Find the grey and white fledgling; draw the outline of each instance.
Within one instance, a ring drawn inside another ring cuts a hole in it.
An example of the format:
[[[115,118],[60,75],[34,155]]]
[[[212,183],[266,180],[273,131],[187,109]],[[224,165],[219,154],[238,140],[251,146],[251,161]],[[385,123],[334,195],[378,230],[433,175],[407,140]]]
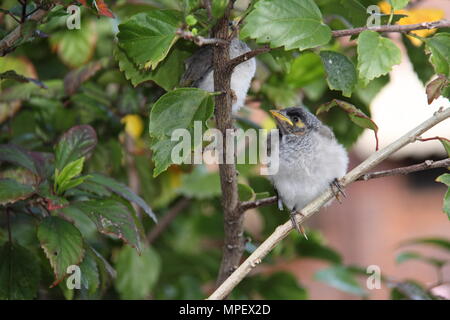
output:
[[[348,164],[348,156],[344,147],[338,143],[331,129],[324,124],[304,107],[293,107],[282,110],[272,110],[271,112],[277,124],[280,136],[279,145],[279,157],[272,157],[269,166],[278,165],[278,171],[269,176],[278,194],[279,198],[291,212],[291,219],[296,229],[304,234],[303,228],[298,226],[295,219],[296,214],[301,214],[300,210],[330,187],[339,201],[339,193],[344,194],[337,179],[345,175]]]
[[[199,88],[210,92],[214,92],[213,48],[210,44],[201,48],[192,56],[185,61],[186,70],[180,82],[181,86],[190,86]],[[256,70],[256,60],[253,58],[245,62],[238,65],[233,71],[231,78],[231,88],[234,93],[232,110],[235,114],[245,103],[245,99]],[[236,38],[230,41],[229,53],[230,59],[237,57],[251,50],[245,43]]]

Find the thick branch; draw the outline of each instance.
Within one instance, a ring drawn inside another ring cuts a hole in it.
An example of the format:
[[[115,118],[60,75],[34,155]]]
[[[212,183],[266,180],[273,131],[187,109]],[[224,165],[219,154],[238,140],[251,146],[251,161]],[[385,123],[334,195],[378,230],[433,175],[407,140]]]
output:
[[[351,29],[338,30],[332,31],[332,37],[342,37],[347,36],[356,35],[364,31],[369,30],[379,32],[385,32],[389,33],[396,32],[407,32],[416,30],[429,29],[441,28],[450,27],[450,20],[444,19],[439,21],[429,22],[425,22],[417,24],[405,25],[385,25],[374,27],[363,27]]]
[[[151,244],[164,232],[174,219],[185,209],[191,204],[191,200],[187,198],[181,198],[162,218],[159,222],[150,232],[147,237],[148,244]]]
[[[14,49],[14,45],[21,36],[21,32],[22,24],[18,26],[0,41],[0,56],[4,56],[10,52]],[[32,14],[26,19],[33,20],[39,22],[47,15],[49,11],[54,5],[52,4],[47,8],[38,10]]]
[[[365,174],[355,180],[357,181],[363,181],[390,176],[399,175],[405,175],[416,172],[438,168],[450,167],[450,157],[439,161],[427,160],[421,163],[409,166],[397,168]],[[273,204],[277,202],[277,196],[265,198],[259,200],[242,202],[241,205],[241,210],[244,211],[251,209],[258,208],[264,206]]]
[[[340,179],[340,183],[344,188],[356,180],[365,173],[380,163],[394,153],[408,144],[415,142],[418,137],[425,132],[439,123],[450,117],[450,108],[436,112],[434,116],[427,120],[386,147],[376,152],[363,162]],[[248,257],[230,277],[225,280],[222,284],[208,299],[222,299],[230,294],[230,293],[247,275],[250,271],[254,269],[271,250],[288,235],[293,228],[291,221],[289,219],[285,224],[278,226],[272,234]],[[302,223],[314,214],[333,197],[333,192],[329,189],[301,210],[303,216],[297,215],[296,219],[298,223]]]
[[[215,115],[217,127],[222,133],[224,143],[222,156],[223,162],[219,166],[219,170],[222,194],[222,204],[224,212],[224,229],[225,233],[222,259],[218,277],[217,284],[219,285],[236,269],[240,262],[244,249],[243,224],[243,216],[239,208],[239,204],[237,178],[237,171],[234,163],[235,153],[230,154],[235,148],[228,150],[227,131],[234,130],[234,124],[232,114],[232,107],[233,95],[231,89],[231,76],[232,70],[228,69],[229,55],[229,41],[226,44],[214,47],[213,63],[214,73],[214,85],[215,91],[223,93],[215,97]],[[230,1],[224,17],[219,21],[215,28],[214,37],[219,39],[228,40],[228,19],[234,1]],[[233,161],[225,161],[230,158]]]

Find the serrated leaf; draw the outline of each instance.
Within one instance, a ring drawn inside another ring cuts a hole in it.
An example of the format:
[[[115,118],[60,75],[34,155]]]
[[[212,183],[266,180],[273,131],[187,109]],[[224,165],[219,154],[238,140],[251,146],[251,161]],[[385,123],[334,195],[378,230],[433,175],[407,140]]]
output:
[[[352,122],[361,127],[373,130],[375,135],[376,141],[376,148],[378,151],[378,127],[375,122],[371,119],[364,113],[353,105],[347,102],[335,99],[330,102],[323,104],[317,109],[316,113],[317,115],[323,112],[327,112],[335,106],[339,107],[347,113]]]
[[[313,0],[261,0],[255,4],[254,8],[246,18],[244,27],[241,31],[241,36],[253,38],[259,43],[269,43],[272,48],[284,46],[286,50],[297,49],[302,50],[319,46],[328,43],[331,38],[331,31],[329,27],[322,22],[322,15],[319,9]]]
[[[130,80],[133,86],[136,86],[145,81],[153,81],[167,91],[174,89],[177,86],[184,71],[184,60],[190,56],[190,53],[182,49],[175,46],[169,53],[167,57],[157,66],[155,70],[145,70],[139,69],[127,55],[123,49],[119,47],[115,49],[114,54],[115,58],[118,62],[120,70],[125,74],[126,79]]]
[[[327,81],[330,89],[342,91],[343,95],[350,98],[354,87],[357,83],[357,75],[355,67],[350,59],[346,56],[340,53],[332,51],[321,51],[320,54],[327,73]]]
[[[358,65],[359,77],[363,80],[366,85],[372,80],[388,73],[394,65],[400,64],[401,60],[401,54],[400,50],[390,39],[383,37],[376,32],[366,30],[359,35],[358,40],[358,45],[357,49],[358,53]]]
[[[119,32],[117,36],[119,40],[119,46],[124,49],[127,55],[140,69],[144,68],[154,70],[157,66],[167,55],[170,49],[178,39],[176,32],[181,25],[182,18],[179,12],[172,10],[154,10],[135,15],[123,23],[119,25]]]
[[[174,146],[182,142],[171,141],[172,132],[177,129],[184,129],[188,130],[192,129],[194,125],[194,121],[199,121],[203,124],[211,117],[214,109],[213,94],[197,88],[180,88],[167,93],[160,98],[153,106],[151,110],[149,128],[150,135],[155,139],[151,147],[154,152],[153,159],[155,162],[154,177],[167,169],[172,163],[171,153]],[[189,142],[190,148],[195,147]]]
[[[434,100],[438,99],[441,95],[442,90],[448,86],[449,82],[446,76],[439,74],[437,78],[430,82],[426,87],[426,92],[428,100],[428,104],[431,104]]]
[[[131,299],[145,299],[149,297],[159,277],[161,270],[161,262],[158,253],[153,249],[149,247],[144,248],[140,256],[129,247],[125,246],[119,251],[115,265],[117,272],[117,277],[114,282],[116,290],[118,291],[122,299],[128,300]]]
[[[314,276],[315,279],[322,282],[327,284],[339,290],[352,294],[360,296],[365,296],[368,294],[362,288],[359,284],[354,275],[349,268],[339,265],[337,266],[333,266],[329,268],[318,271]]]
[[[156,223],[157,221],[156,215],[154,213],[147,203],[138,195],[132,191],[129,187],[124,184],[117,181],[109,177],[103,175],[97,174],[91,174],[88,181],[90,181],[102,186],[124,198],[127,200],[136,204],[143,209],[146,214]]]
[[[72,128],[65,133],[63,135],[59,140],[55,150],[55,158],[56,162],[55,165],[56,169],[61,171],[67,164],[82,157],[89,157],[92,153],[97,143],[97,136],[94,129],[88,125],[81,125]]]
[[[7,242],[0,249],[0,300],[29,300],[35,298],[39,287],[40,277],[40,266],[36,257],[28,250],[20,245]]]
[[[431,52],[430,60],[433,65],[435,69],[436,73],[445,75],[450,78],[450,33],[438,33],[431,38],[425,39],[427,47]]]
[[[77,208],[87,215],[96,225],[99,232],[109,235],[113,235],[121,239],[139,251],[141,250],[139,233],[134,221],[132,214],[127,207],[120,202],[108,199],[106,200],[96,200],[80,201],[72,203],[71,206]]]
[[[0,179],[0,205],[5,205],[14,203],[18,201],[26,199],[33,195],[35,191],[33,187],[29,185],[25,185],[18,182],[12,179]]]
[[[67,274],[67,268],[72,265],[79,265],[84,256],[83,239],[79,230],[72,224],[56,216],[51,216],[44,219],[38,227],[37,236],[42,247],[46,255],[49,260],[55,275],[55,280],[52,286],[55,286],[63,280]]]

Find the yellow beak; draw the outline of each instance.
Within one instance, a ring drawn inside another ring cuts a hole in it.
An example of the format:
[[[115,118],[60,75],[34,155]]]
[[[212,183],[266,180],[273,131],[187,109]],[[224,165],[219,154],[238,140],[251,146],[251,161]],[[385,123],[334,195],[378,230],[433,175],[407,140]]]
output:
[[[270,110],[270,112],[274,118],[280,120],[280,121],[288,123],[290,126],[294,126],[294,125],[291,120],[282,114],[277,110]]]

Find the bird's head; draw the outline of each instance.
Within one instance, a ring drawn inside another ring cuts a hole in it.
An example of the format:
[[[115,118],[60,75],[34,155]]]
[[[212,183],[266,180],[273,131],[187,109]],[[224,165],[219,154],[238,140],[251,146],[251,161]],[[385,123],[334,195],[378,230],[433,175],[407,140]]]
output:
[[[283,135],[296,135],[300,136],[306,134],[312,130],[318,127],[320,121],[311,113],[304,107],[292,107],[281,110],[272,110],[270,111],[276,122],[278,128]]]

